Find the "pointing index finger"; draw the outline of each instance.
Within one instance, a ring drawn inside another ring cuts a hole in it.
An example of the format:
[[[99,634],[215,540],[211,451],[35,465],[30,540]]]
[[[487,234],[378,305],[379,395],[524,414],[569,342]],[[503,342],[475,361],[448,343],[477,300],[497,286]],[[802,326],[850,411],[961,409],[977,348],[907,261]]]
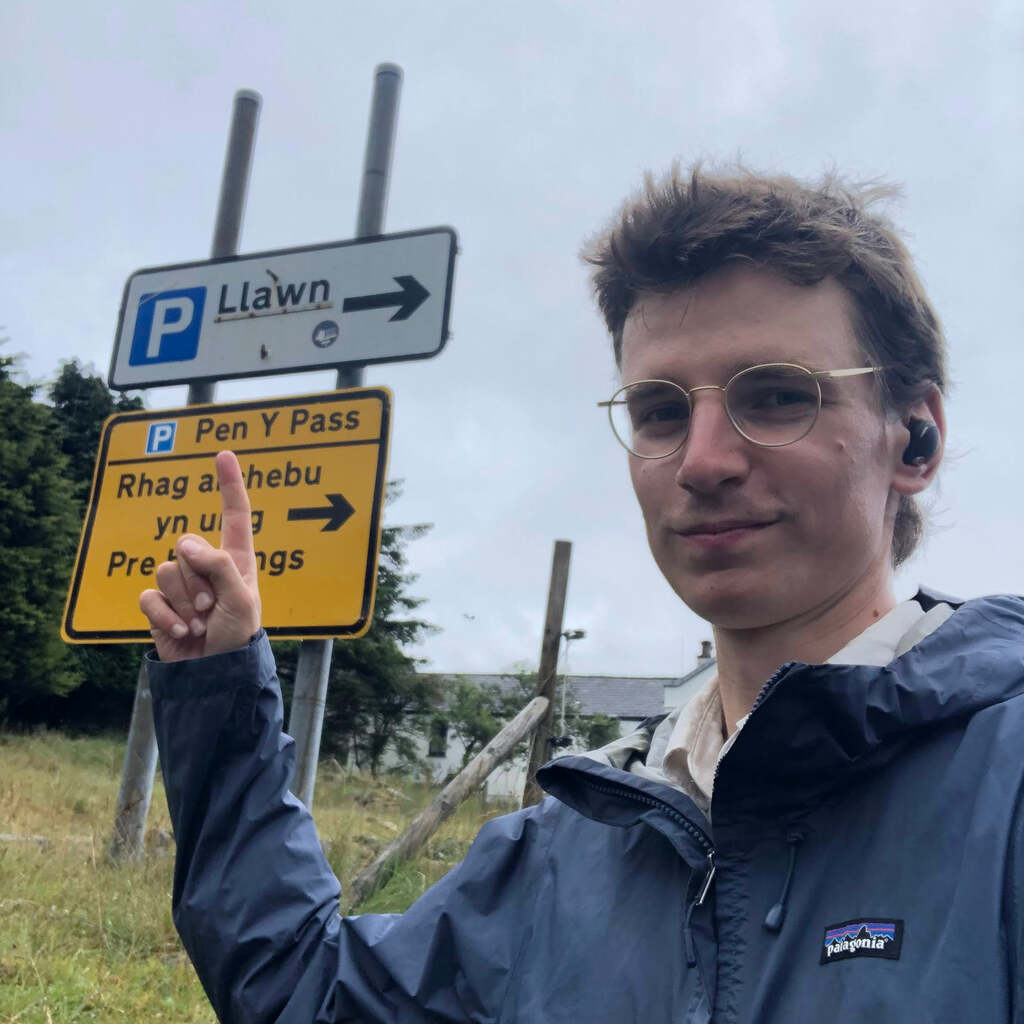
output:
[[[250,503],[240,467],[237,458],[233,452],[226,450],[218,453],[215,460],[222,503],[222,526],[221,549],[229,553],[243,578],[250,579],[255,576],[255,559],[251,509]]]

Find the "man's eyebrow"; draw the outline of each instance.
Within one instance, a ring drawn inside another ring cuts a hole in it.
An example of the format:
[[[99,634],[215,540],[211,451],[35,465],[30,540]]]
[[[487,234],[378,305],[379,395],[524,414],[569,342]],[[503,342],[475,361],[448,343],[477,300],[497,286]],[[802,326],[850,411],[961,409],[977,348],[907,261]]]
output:
[[[644,379],[666,380],[687,387],[717,384],[723,386],[733,377],[741,372],[758,366],[783,365],[794,365],[813,372],[827,372],[825,368],[811,363],[804,358],[776,357],[760,358],[738,357],[722,364],[715,370],[706,370],[702,367],[682,373],[672,371],[652,373]]]
[[[672,382],[685,389],[698,386],[715,385],[723,386],[738,373],[754,367],[780,364],[798,366],[815,374],[819,373],[823,374],[835,369],[843,369],[847,367],[826,367],[819,364],[817,360],[809,360],[804,357],[774,356],[753,359],[737,357],[723,364],[715,372],[699,368],[682,373],[672,370],[651,369],[633,381],[621,379],[622,386],[642,380],[655,380]],[[823,386],[835,384],[829,377],[819,378]]]
[[[631,392],[635,395],[643,395],[658,391],[664,383],[675,383],[665,378],[655,378],[651,379],[642,379],[633,383]]]
[[[833,368],[821,366],[816,360],[810,360],[804,356],[794,357],[774,355],[770,358],[763,358],[752,361],[736,361],[728,365],[728,372],[730,376],[755,366],[778,365],[785,365],[796,366],[813,373],[825,372]]]

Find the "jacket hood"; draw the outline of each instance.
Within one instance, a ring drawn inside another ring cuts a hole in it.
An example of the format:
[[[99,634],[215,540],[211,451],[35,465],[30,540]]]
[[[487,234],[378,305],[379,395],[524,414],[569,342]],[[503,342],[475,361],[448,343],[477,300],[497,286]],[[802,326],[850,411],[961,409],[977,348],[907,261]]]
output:
[[[711,814],[717,827],[735,816],[789,816],[862,773],[877,771],[918,738],[944,724],[955,725],[986,708],[1024,693],[1024,598],[999,596],[965,602],[936,630],[886,666],[784,664],[766,684],[736,742],[718,764]],[[585,757],[554,761],[541,780],[545,787],[590,817],[602,817],[580,799],[580,793],[556,767],[590,773],[581,763]],[[602,773],[616,776],[626,785],[639,786],[639,780],[628,772],[628,765],[604,755]],[[643,730],[610,746],[634,748],[650,742],[651,729]],[[917,597],[926,607],[935,600],[924,592]],[[676,793],[671,802],[690,801]],[[653,784],[662,795],[668,787]]]

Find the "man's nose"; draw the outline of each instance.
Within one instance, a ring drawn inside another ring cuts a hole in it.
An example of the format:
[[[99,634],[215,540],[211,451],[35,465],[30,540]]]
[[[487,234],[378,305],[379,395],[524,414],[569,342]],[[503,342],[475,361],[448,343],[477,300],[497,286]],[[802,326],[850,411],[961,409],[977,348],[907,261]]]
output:
[[[694,492],[709,493],[730,482],[743,480],[749,471],[749,442],[739,434],[726,412],[724,391],[716,388],[700,388],[690,395],[691,413],[687,436],[682,448],[682,457],[678,467],[676,479],[679,486]]]

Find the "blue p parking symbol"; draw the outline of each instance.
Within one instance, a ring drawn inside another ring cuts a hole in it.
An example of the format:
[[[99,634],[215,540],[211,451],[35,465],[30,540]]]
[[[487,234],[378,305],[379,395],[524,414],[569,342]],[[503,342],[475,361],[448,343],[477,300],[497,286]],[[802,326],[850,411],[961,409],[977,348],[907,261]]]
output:
[[[206,292],[205,286],[144,294],[140,298],[129,356],[129,365],[136,365],[193,360],[197,354]]]
[[[149,427],[146,445],[146,451],[147,455],[173,452],[176,429],[176,421],[153,422]]]

